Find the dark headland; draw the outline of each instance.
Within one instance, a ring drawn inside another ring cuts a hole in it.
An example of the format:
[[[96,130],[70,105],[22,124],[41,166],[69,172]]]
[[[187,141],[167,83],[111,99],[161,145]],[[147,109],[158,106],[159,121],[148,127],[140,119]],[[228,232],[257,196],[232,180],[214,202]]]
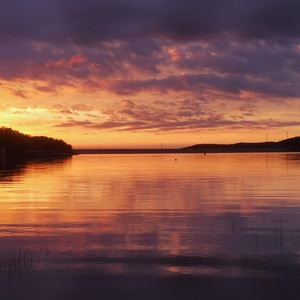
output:
[[[277,142],[268,142],[246,143],[241,143],[243,142],[232,144],[198,144],[188,147],[181,149],[185,151],[208,152],[288,152],[293,151],[291,152],[296,152],[300,151],[300,137],[295,137],[287,139]]]
[[[7,160],[25,159],[36,158],[57,158],[71,156],[73,152],[72,146],[64,142],[63,140],[51,138],[43,136],[32,136],[21,133],[10,128],[2,127],[0,130],[0,158],[2,161]]]
[[[198,144],[188,147],[177,149],[79,149],[75,150],[76,153],[81,154],[130,154],[165,153],[240,153],[263,152],[300,152],[300,137],[296,137],[274,142],[242,143],[228,144]]]

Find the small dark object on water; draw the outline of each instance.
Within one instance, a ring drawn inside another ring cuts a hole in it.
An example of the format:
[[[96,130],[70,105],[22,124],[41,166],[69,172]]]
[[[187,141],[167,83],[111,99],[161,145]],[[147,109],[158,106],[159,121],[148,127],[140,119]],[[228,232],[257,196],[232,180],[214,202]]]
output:
[[[175,158],[175,161],[177,161],[177,158]]]

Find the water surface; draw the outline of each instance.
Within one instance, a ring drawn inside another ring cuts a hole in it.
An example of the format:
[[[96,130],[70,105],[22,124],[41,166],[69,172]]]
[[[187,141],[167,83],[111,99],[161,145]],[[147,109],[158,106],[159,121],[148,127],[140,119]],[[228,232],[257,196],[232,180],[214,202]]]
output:
[[[13,299],[99,299],[101,294],[104,299],[281,299],[297,299],[300,292],[297,282],[300,278],[299,252],[300,248],[300,155],[296,153],[266,153],[244,154],[187,154],[81,155],[60,161],[14,165],[2,165],[0,171],[0,206],[1,210],[0,227],[0,282],[4,294]]]

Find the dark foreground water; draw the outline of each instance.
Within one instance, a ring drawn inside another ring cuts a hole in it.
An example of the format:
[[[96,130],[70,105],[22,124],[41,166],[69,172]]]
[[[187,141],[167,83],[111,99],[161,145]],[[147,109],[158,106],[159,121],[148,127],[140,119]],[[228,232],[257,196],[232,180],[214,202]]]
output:
[[[300,154],[219,154],[109,155],[81,155],[62,161],[31,163],[20,165],[1,164],[0,171],[0,282],[1,299],[156,299],[300,299]]]

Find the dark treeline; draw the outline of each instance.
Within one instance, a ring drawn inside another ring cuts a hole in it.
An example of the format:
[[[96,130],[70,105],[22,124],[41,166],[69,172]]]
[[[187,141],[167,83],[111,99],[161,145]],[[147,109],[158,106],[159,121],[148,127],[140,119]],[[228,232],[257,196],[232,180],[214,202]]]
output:
[[[50,138],[43,136],[32,136],[21,133],[10,128],[2,127],[0,130],[0,150],[5,152],[7,156],[17,157],[40,156],[61,156],[72,155],[73,151],[72,146],[64,142],[63,140]]]

